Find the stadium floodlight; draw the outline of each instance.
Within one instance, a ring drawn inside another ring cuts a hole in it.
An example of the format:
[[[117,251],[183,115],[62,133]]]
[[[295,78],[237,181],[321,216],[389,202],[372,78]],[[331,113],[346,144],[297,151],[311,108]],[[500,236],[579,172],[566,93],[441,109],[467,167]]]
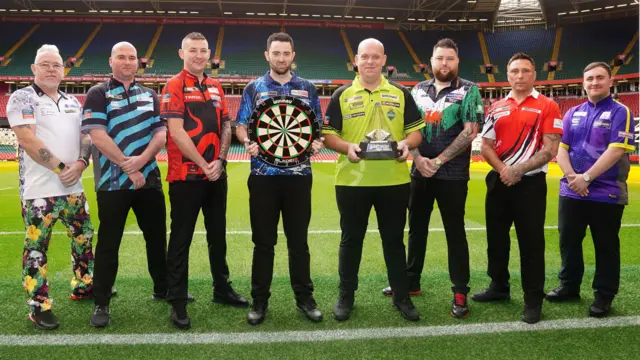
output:
[[[224,12],[224,15],[231,15],[234,13],[230,12]]]
[[[75,10],[71,9],[72,10],[66,10],[67,13],[75,13]]]
[[[387,20],[395,20],[395,18],[393,17],[387,17]]]
[[[159,14],[163,14],[166,12],[162,10],[157,10],[156,13]]]
[[[275,16],[278,14],[274,13],[268,13],[268,16]]]
[[[29,9],[23,9],[19,10],[22,12],[29,12]]]
[[[267,14],[265,13],[257,13],[258,16],[264,16]]]
[[[62,10],[56,9],[55,12],[57,13],[61,13],[64,11]]]
[[[602,10],[602,8],[594,8],[593,11],[597,11]]]
[[[308,17],[311,15],[309,14],[303,14],[300,16],[304,17]]]
[[[363,19],[363,16],[355,16],[356,19]]]
[[[468,0],[468,3],[473,4],[474,4],[478,1],[474,0]]]
[[[293,14],[289,14],[289,16],[295,16],[295,17],[299,16],[299,14],[295,14],[291,13]]]
[[[187,14],[187,11],[179,11],[180,14]]]
[[[462,22],[467,22],[467,20],[465,19],[460,19],[457,21]]]
[[[615,7],[616,6],[605,6],[605,9],[611,9]]]
[[[35,12],[39,12],[42,10],[37,9],[33,9],[30,11]]]
[[[454,19],[448,19],[449,22],[455,22],[458,20]]]
[[[474,18],[472,18],[467,21],[471,22],[475,22],[478,20]]]
[[[566,14],[566,12],[562,12],[560,13],[556,14],[559,16],[567,15]]]
[[[319,17],[322,15],[317,14],[313,14],[312,17]]]
[[[111,10],[111,13],[120,13],[120,10]]]
[[[375,18],[371,16],[367,16],[366,19],[373,19]]]
[[[199,12],[197,11],[190,11],[190,14],[199,14]]]
[[[52,10],[46,9],[44,10],[43,11],[43,12],[50,13],[52,12]]]
[[[8,11],[12,12],[16,12],[19,10],[15,9],[11,9]]]
[[[354,17],[350,15],[349,15],[345,15],[344,18],[349,18],[350,19]]]
[[[384,20],[384,17],[376,17],[376,19],[380,20]]]
[[[8,10],[4,9],[0,9],[0,12],[5,12]]]
[[[436,20],[434,19],[429,19],[426,21],[431,22],[436,22]],[[421,20],[423,20],[422,18]]]
[[[504,20],[498,20],[497,23],[504,23]]]
[[[340,18],[343,16],[339,15],[333,15],[334,18]]]
[[[413,18],[409,18],[406,20],[410,21],[414,21],[417,19]]]
[[[578,11],[570,11],[569,14],[574,14],[578,13]]]
[[[145,13],[149,14],[153,14],[155,12],[152,10],[146,10]]]
[[[584,13],[592,11],[589,9],[584,9],[586,10],[581,10],[581,13]]]
[[[617,7],[625,7],[628,5],[626,4],[621,4],[617,5]]]
[[[328,15],[326,14],[322,16],[325,18],[330,18],[331,16],[332,15]]]
[[[246,15],[250,15],[251,16],[256,14],[252,12],[251,12],[247,12]]]
[[[144,11],[139,10],[135,10],[134,13],[141,13]],[[171,11],[168,13],[175,13],[173,14],[177,13],[175,11],[171,12]]]
[[[480,19],[481,22],[485,22],[488,20],[485,18]]]
[[[122,10],[122,13],[130,13],[133,11],[129,10]]]
[[[278,15],[282,16],[286,16],[289,14],[285,13],[281,13]]]

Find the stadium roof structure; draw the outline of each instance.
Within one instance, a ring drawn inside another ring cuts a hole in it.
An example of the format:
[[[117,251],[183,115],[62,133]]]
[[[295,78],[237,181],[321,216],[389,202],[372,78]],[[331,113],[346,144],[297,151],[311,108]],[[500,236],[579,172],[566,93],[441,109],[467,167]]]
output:
[[[51,15],[189,17],[241,18],[303,21],[307,19],[329,21],[383,22],[388,28],[425,29],[433,28],[448,29],[461,29],[476,28],[486,30],[494,27],[520,27],[528,25],[551,25],[638,15],[639,0],[392,0],[213,0],[129,0],[125,1],[107,0],[0,0],[0,16]]]

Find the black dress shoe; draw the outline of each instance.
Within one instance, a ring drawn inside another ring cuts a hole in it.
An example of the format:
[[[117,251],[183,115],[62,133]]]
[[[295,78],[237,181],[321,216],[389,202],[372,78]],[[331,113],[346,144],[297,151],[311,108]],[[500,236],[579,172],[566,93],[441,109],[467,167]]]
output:
[[[467,295],[460,293],[455,293],[453,298],[452,305],[452,309],[450,315],[457,318],[466,318],[469,313],[469,309],[467,301]]]
[[[268,307],[268,302],[257,299],[254,299],[253,304],[251,309],[247,315],[247,320],[248,324],[254,326],[259,324],[263,322],[265,318]]]
[[[166,301],[167,299],[167,294],[158,294],[154,293],[152,296],[152,300],[159,301]],[[193,295],[189,294],[187,294],[187,299],[185,300],[189,303],[191,303],[195,301],[195,299]]]
[[[399,311],[404,318],[410,321],[417,321],[420,319],[420,315],[413,304],[410,298],[408,296],[406,299],[399,301],[394,301],[393,304],[395,308]]]
[[[510,293],[508,290],[503,292],[495,290],[490,287],[484,290],[474,293],[471,299],[478,302],[484,302],[503,301],[510,300]]]
[[[317,307],[314,297],[310,297],[305,300],[297,300],[296,303],[297,309],[301,312],[310,320],[314,322],[321,322],[323,318],[321,311]]]
[[[351,293],[341,292],[338,300],[334,307],[333,312],[334,319],[338,321],[345,321],[350,318],[350,314],[353,309],[354,305],[354,294],[352,291]]]
[[[191,328],[190,318],[187,313],[186,305],[177,305],[172,307],[171,320],[174,326],[179,329],[186,330]]]
[[[534,324],[540,321],[541,315],[541,311],[542,307],[541,305],[533,306],[529,306],[525,304],[525,305],[522,317],[522,321],[529,324]]]
[[[599,296],[596,295],[595,301],[591,305],[589,311],[589,316],[591,317],[602,318],[608,316],[610,312],[613,299],[611,299]]]
[[[102,328],[108,326],[110,322],[110,309],[108,305],[94,305],[94,310],[92,315],[90,319],[90,324],[94,327],[98,328]]]
[[[389,297],[393,296],[393,291],[391,287],[387,287],[382,290],[382,294],[385,296],[389,296]],[[418,287],[419,288],[411,289],[410,288],[409,295],[413,296],[420,295],[422,294],[422,293],[421,289]]]
[[[29,314],[29,319],[33,322],[37,329],[46,330],[53,330],[59,328],[59,322],[55,315],[54,315],[50,309],[46,311],[40,311],[36,313]]]
[[[226,290],[221,290],[215,289],[213,295],[212,302],[229,305],[233,307],[242,308],[246,308],[249,306],[249,302],[242,296],[240,295],[229,286]]]
[[[553,302],[561,302],[577,300],[581,299],[579,292],[573,291],[567,287],[563,286],[559,286],[559,287],[553,290],[546,294],[546,300]]]

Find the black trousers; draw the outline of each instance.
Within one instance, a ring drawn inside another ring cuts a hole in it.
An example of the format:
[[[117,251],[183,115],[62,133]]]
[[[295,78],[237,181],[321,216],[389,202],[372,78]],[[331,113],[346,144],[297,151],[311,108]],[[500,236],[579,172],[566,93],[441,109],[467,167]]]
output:
[[[250,175],[248,181],[252,240],[254,244],[252,271],[252,298],[264,301],[268,300],[270,296],[270,287],[272,282],[274,261],[274,248],[277,242],[278,234],[278,224],[282,212],[283,227],[287,242],[290,280],[296,299],[305,300],[313,294],[313,285],[310,275],[310,257],[308,243],[308,227],[311,216],[311,198],[312,176],[270,176]]]
[[[389,283],[393,289],[393,301],[400,301],[408,297],[408,279],[406,271],[406,261],[405,248],[403,240],[410,189],[409,183],[395,186],[367,187],[343,186],[336,186],[336,195],[337,203],[340,214],[340,223],[342,234],[339,251],[339,261],[340,291],[350,293],[356,291],[358,287],[358,274],[362,255],[363,243],[367,229],[369,216],[372,206],[375,208],[387,271]]]
[[[453,284],[452,290],[456,293],[468,294],[469,290],[468,284],[470,277],[469,252],[464,223],[466,201],[468,190],[468,180],[446,180],[427,178],[412,178],[409,205],[409,230],[407,272],[409,279],[409,286],[411,290],[420,289],[420,279],[424,264],[427,245],[428,229],[431,215],[434,205],[434,201],[437,201],[445,230],[448,252],[448,262],[450,279]]]
[[[559,200],[559,208],[558,213],[559,219],[560,249],[562,264],[559,276],[562,285],[567,287],[573,291],[579,292],[584,270],[582,242],[586,234],[586,227],[590,228],[594,244],[596,261],[596,269],[592,286],[596,293],[608,298],[612,298],[618,293],[620,278],[620,247],[619,230],[624,209],[624,205],[574,199],[561,196]]]
[[[545,264],[544,255],[545,247],[544,223],[545,219],[547,186],[544,172],[529,176],[525,176],[515,185],[508,187],[501,182],[498,172],[490,171],[486,178],[487,191],[485,204],[486,208],[486,217],[488,252],[488,275],[492,278],[491,287],[497,290],[508,291],[510,275],[508,268],[510,249],[510,227],[514,223],[520,250],[521,274],[525,302],[531,306],[536,306],[541,304],[544,298]]]
[[[154,284],[153,293],[162,294],[167,292],[166,249],[166,211],[164,194],[161,188],[149,189],[110,191],[97,191],[98,214],[100,222],[98,234],[98,242],[96,247],[94,269],[94,296],[96,305],[108,305],[110,301],[111,290],[116,278],[118,267],[118,255],[127,217],[132,208],[145,241],[148,269]]]
[[[168,283],[169,289],[167,299],[173,304],[185,304],[188,296],[188,282],[189,252],[198,216],[201,209],[203,214],[211,273],[213,278],[213,286],[222,291],[229,290],[229,270],[226,261],[226,217],[227,195],[227,179],[226,177],[213,182],[205,180],[185,181],[177,181],[169,184],[169,193],[171,208],[171,230],[167,257]]]

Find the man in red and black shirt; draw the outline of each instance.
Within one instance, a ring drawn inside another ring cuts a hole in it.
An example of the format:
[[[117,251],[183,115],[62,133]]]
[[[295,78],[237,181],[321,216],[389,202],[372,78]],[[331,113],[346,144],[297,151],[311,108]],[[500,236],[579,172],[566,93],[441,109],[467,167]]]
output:
[[[206,76],[204,70],[210,55],[207,41],[201,33],[190,33],[184,39],[179,53],[184,62],[184,69],[168,81],[162,93],[161,104],[161,117],[167,120],[169,135],[167,148],[169,165],[167,177],[171,207],[171,230],[167,260],[169,289],[167,298],[173,308],[171,319],[176,327],[185,329],[190,327],[190,320],[185,309],[188,298],[188,264],[189,250],[200,208],[204,216],[210,264],[214,285],[213,301],[239,307],[248,307],[248,302],[233,290],[228,279],[229,271],[226,261],[226,212],[227,190],[226,160],[231,138],[230,120],[224,94],[219,82]]]
[[[533,89],[536,76],[534,61],[529,55],[517,53],[508,61],[507,74],[512,90],[505,98],[495,103],[489,110],[482,134],[482,156],[493,168],[486,177],[487,191],[485,204],[488,250],[488,275],[492,278],[489,288],[474,294],[472,300],[482,302],[508,300],[510,296],[508,263],[510,250],[510,228],[514,223],[520,250],[522,284],[525,304],[522,321],[533,324],[540,320],[542,303],[544,298],[545,265],[544,261],[545,241],[544,227],[547,189],[546,179],[547,163],[557,154],[563,126],[558,104]]]

